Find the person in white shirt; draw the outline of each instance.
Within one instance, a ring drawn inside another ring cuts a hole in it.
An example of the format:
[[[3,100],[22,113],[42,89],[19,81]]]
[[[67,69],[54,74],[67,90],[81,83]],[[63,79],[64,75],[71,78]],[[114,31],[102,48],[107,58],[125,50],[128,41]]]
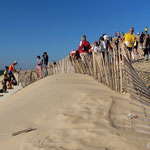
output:
[[[105,58],[106,44],[103,37],[101,37],[99,41],[100,42],[99,47],[99,51],[102,53],[103,57],[104,58]]]
[[[93,50],[91,51],[94,51],[96,53],[100,53],[99,48],[98,42],[96,41],[95,40],[94,44],[91,49]]]
[[[104,32],[103,37],[106,44],[108,39],[109,38],[107,34],[105,33]]]

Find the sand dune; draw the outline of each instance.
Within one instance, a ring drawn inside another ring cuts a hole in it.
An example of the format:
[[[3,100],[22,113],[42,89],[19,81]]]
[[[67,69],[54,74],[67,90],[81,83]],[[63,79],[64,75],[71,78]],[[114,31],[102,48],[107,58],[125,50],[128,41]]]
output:
[[[146,84],[149,89],[150,89],[150,61],[146,61],[144,57],[143,57],[134,63],[133,64],[134,69],[135,68],[141,79],[143,79],[143,80]]]
[[[144,142],[140,144],[140,136],[132,129],[131,122],[126,115],[133,109],[133,106],[129,104],[130,99],[128,95],[124,96],[113,91],[96,81],[91,77],[85,75],[71,74],[59,74],[57,75],[48,77],[32,84],[6,99],[6,100],[0,102],[0,149],[5,150],[143,150],[145,147]],[[31,132],[12,137],[11,133],[24,129],[30,127],[38,129]]]

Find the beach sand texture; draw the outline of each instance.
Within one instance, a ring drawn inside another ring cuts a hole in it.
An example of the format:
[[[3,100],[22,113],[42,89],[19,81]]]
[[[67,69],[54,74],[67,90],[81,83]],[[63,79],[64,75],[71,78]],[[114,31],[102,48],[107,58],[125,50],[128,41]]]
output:
[[[89,76],[76,74],[56,74],[58,75],[53,75],[38,81],[17,92],[5,100],[0,102],[0,150],[144,150],[148,141],[143,139],[143,135],[136,132],[133,128],[132,122],[127,117],[131,110],[139,109],[129,103],[130,99],[128,95],[122,95],[99,83]],[[37,130],[12,137],[11,133],[28,128],[31,127]]]

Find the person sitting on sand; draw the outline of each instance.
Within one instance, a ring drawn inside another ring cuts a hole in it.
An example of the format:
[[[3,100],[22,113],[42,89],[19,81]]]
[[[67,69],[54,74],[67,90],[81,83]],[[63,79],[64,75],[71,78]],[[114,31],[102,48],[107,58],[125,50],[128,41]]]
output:
[[[130,54],[132,54],[132,50],[134,45],[135,39],[135,35],[133,34],[134,32],[134,28],[130,28],[130,29],[129,33],[126,33],[123,38],[124,44],[125,46],[129,52],[130,61],[132,59],[132,55]]]
[[[41,68],[42,70],[42,65],[43,61],[42,63],[41,58],[40,56],[37,56],[37,75],[40,80],[42,77]]]
[[[13,73],[16,72],[17,72],[15,68],[16,65],[18,64],[16,60],[15,62],[10,65],[8,72],[10,80],[10,84],[13,85],[11,84],[16,85],[17,85],[17,82],[15,77]]]

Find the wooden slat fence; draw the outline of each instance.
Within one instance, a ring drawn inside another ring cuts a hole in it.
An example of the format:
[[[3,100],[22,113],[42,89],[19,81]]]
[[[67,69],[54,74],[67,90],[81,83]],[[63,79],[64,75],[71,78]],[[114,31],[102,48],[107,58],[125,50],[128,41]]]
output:
[[[136,98],[139,98],[148,103],[150,103],[150,91],[146,86],[146,85],[141,78],[140,78],[135,70],[132,65],[129,59],[128,51],[124,48],[123,50],[118,50],[120,51],[114,50],[109,52],[105,52],[105,56],[102,55],[102,53],[94,53],[93,51],[92,55],[91,55],[84,57],[84,60],[80,59],[81,58],[77,59],[76,58],[67,56],[67,57],[57,62],[55,66],[49,63],[48,68],[48,75],[52,75],[60,73],[70,73],[87,74],[94,77],[96,80],[106,85],[112,89],[120,93],[129,93]],[[36,70],[31,70],[29,71],[23,71],[19,73],[19,82],[21,82],[23,86],[24,87],[38,80]],[[43,77],[44,75],[45,69],[43,67],[42,71]]]

